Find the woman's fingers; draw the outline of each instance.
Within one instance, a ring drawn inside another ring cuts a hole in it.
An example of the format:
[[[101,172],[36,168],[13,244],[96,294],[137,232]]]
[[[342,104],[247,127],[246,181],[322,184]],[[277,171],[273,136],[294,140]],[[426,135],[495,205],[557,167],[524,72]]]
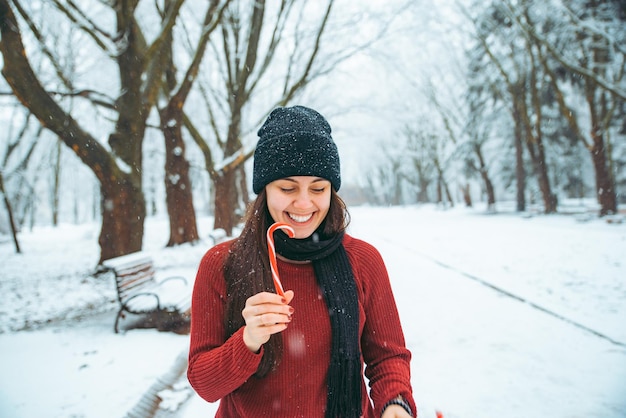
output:
[[[273,304],[281,305],[289,302],[281,296],[274,293],[266,292],[261,292],[251,296],[246,302],[246,306],[250,305]],[[293,294],[293,290],[291,293]]]
[[[289,314],[281,314],[267,313],[263,313],[255,318],[259,320],[259,325],[265,327],[274,325],[279,324],[288,324],[291,320]]]
[[[275,294],[267,292],[262,292],[252,296],[246,301],[246,305],[242,312],[246,325],[244,332],[244,342],[251,351],[257,352],[263,344],[267,342],[272,334],[284,331],[291,320],[291,316],[295,310],[287,304],[293,297],[293,291],[287,291],[284,298]]]
[[[266,292],[262,292],[254,295],[247,299],[245,307],[242,313],[244,318],[249,317],[258,316],[267,313],[275,313],[289,315],[293,314],[293,308],[287,304],[293,299],[293,291],[287,291],[285,295],[288,299],[284,298],[277,294]]]

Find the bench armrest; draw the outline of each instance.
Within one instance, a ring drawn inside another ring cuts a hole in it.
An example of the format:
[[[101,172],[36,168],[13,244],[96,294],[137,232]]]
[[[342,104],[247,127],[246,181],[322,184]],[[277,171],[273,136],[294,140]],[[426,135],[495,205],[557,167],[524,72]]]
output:
[[[188,282],[186,278],[182,276],[170,276],[172,277],[168,277],[159,282],[159,285],[171,280],[182,280],[186,286],[188,283]]]

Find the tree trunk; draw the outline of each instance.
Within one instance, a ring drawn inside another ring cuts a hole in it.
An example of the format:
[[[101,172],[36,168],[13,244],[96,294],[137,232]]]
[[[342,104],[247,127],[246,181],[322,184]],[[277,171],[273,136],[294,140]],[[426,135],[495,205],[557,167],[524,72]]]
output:
[[[429,178],[425,175],[421,169],[417,169],[418,174],[418,178],[417,183],[419,188],[417,198],[417,203],[428,203],[430,200],[428,194],[428,189],[431,182]]]
[[[610,156],[604,137],[604,130],[608,129],[610,117],[608,117],[612,112],[607,105],[606,92],[599,89],[595,81],[591,79],[585,79],[585,94],[591,118],[591,144],[589,148],[596,176],[596,190],[598,201],[600,205],[600,216],[610,215],[617,212],[617,198],[615,188],[615,181],[611,171]],[[597,74],[604,75],[610,59],[608,51],[601,39],[594,37],[593,64],[592,70]],[[593,7],[597,7],[594,1]]]
[[[169,106],[160,112],[161,120],[161,128],[164,133],[166,154],[165,169],[165,179],[166,201],[170,227],[170,236],[167,246],[172,246],[199,240],[197,228],[195,209],[194,209],[191,183],[189,177],[189,163],[185,157],[185,146],[182,136],[181,126],[182,114],[177,117]]]
[[[215,202],[214,225],[214,229],[225,229],[227,236],[232,236],[233,229],[236,225],[237,220],[235,208],[237,207],[238,197],[236,185],[236,170],[229,170],[222,173],[222,175],[215,179],[214,184]]]
[[[55,162],[53,178],[52,197],[52,223],[54,227],[58,226],[59,220],[59,206],[60,200],[59,198],[60,192],[61,162],[62,152],[61,146],[62,142],[60,139],[57,139],[55,146]]]
[[[463,186],[461,186],[461,189],[465,206],[469,208],[473,206],[470,190],[470,185],[471,184],[467,183]]]
[[[239,193],[242,199],[243,205],[246,209],[250,205],[251,201],[249,196],[247,179],[245,167],[246,166],[242,165],[237,169],[239,180]]]
[[[494,189],[493,184],[490,179],[489,175],[482,152],[481,147],[478,143],[474,143],[474,151],[477,157],[479,164],[479,168],[478,170],[483,181],[485,185],[485,189],[487,196],[487,207],[489,211],[495,210],[495,202],[496,202]]]
[[[556,200],[551,190],[541,133],[541,124],[537,120],[535,133],[533,135],[533,127],[526,102],[526,95],[523,83],[520,81],[512,90],[513,105],[515,108],[518,117],[522,128],[525,133],[525,141],[533,166],[534,170],[542,196],[544,205],[544,213],[548,214],[556,212]],[[541,119],[540,110],[536,108],[536,118]],[[536,86],[533,84],[531,93],[536,92]]]
[[[439,205],[443,203],[443,199],[442,184],[441,178],[438,178],[437,182],[436,191],[436,203]]]
[[[237,176],[237,172],[240,165],[243,161],[239,163],[225,166],[214,176],[215,206],[214,229],[224,229],[228,236],[232,236],[232,232],[238,221],[237,211],[238,213],[239,194]],[[233,97],[230,101],[230,106],[231,118],[228,130],[227,139],[224,150],[224,159],[231,159],[242,147],[240,136],[241,130],[241,116],[244,103],[240,97]]]
[[[517,212],[524,212],[526,209],[525,193],[526,183],[526,173],[524,165],[523,151],[522,128],[519,119],[518,109],[514,108],[514,135],[516,159],[516,166],[515,170],[516,178],[516,208]]]
[[[427,203],[429,202],[428,189],[430,182],[420,182],[420,184],[417,196],[417,202],[420,203]]]
[[[599,129],[593,129],[592,134],[593,145],[590,150],[591,156],[595,170],[596,180],[596,186],[597,198],[600,205],[600,217],[617,213],[617,199],[615,189],[615,183],[608,167],[607,158],[603,135]]]
[[[450,207],[454,207],[454,203],[450,190],[449,186],[446,180],[444,179],[442,179],[445,193],[447,199],[450,204]]]
[[[487,208],[491,211],[495,209],[495,194],[493,185],[490,179],[486,170],[480,170],[481,177],[485,185],[485,189],[487,196]]]
[[[99,241],[101,252],[100,262],[112,258],[141,250],[144,227],[145,213],[145,203],[141,189],[132,183],[128,177],[124,176],[115,181],[101,185],[102,225]]]
[[[401,176],[399,172],[399,167],[394,163],[392,168],[391,179],[393,183],[393,188],[392,205],[396,206],[402,204],[402,180]]]
[[[545,161],[545,155],[543,151],[543,146],[538,144],[535,149],[535,139],[540,142],[540,138],[529,138],[526,143],[529,151],[539,186],[542,195],[544,206],[544,214],[556,213],[556,200],[555,195],[551,192],[551,188],[547,170],[547,165]]]
[[[16,253],[21,253],[19,242],[17,236],[17,230],[14,219],[13,214],[12,208],[4,187],[4,179],[3,181],[2,171],[0,171],[0,193],[3,197],[4,202],[7,212],[16,251]]]
[[[543,87],[540,83],[537,76],[538,69],[535,63],[535,56],[532,50],[529,46],[529,55],[531,59],[530,88],[531,101],[534,112],[535,124],[534,122],[535,132],[534,138],[530,133],[531,127],[529,119],[524,119],[528,125],[529,133],[528,139],[536,144],[537,148],[537,155],[533,160],[536,164],[538,179],[544,202],[544,210],[545,214],[554,213],[557,211],[556,203],[557,205],[556,195],[553,194],[548,172],[548,166],[546,160],[543,139],[542,120],[543,122],[542,102],[539,91]]]

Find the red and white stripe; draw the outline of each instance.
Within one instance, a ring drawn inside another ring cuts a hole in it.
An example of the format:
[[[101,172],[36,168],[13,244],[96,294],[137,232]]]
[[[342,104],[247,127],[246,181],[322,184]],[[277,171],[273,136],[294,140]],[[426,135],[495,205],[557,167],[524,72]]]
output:
[[[267,232],[267,242],[269,257],[270,265],[272,276],[277,294],[278,294],[284,297],[284,290],[281,283],[278,271],[275,247],[274,242],[274,232],[279,229],[283,229],[291,239],[295,236],[295,230],[287,224],[278,222],[270,226]]]

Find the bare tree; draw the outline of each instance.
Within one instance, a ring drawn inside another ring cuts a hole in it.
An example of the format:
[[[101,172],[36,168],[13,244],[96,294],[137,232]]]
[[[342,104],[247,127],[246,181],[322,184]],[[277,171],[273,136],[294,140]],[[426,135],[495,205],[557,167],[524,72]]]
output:
[[[374,203],[386,205],[399,205],[404,203],[403,194],[403,182],[407,180],[410,184],[414,184],[414,177],[408,176],[404,169],[406,161],[401,148],[392,148],[381,142],[379,146],[378,158],[373,168],[366,173],[365,180],[371,192],[367,198]]]
[[[222,3],[218,0],[213,0],[208,5],[204,20],[201,26],[201,33],[190,64],[178,84],[176,77],[176,68],[173,58],[173,38],[171,34],[166,39],[168,47],[161,64],[166,70],[163,91],[168,100],[164,106],[159,106],[160,125],[164,135],[166,156],[165,167],[165,180],[166,200],[170,223],[170,235],[168,246],[190,242],[198,240],[195,210],[193,204],[192,188],[189,176],[189,163],[185,157],[185,143],[183,139],[184,114],[183,107],[195,81],[211,35],[219,23],[224,9],[230,0]],[[167,17],[169,9],[175,6],[175,1],[167,0],[164,17]]]
[[[539,69],[532,51],[527,42],[520,38],[516,32],[509,30],[510,26],[506,24],[506,16],[502,9],[499,5],[494,4],[484,10],[479,18],[472,18],[467,11],[466,16],[475,23],[475,38],[486,55],[499,74],[506,88],[507,99],[513,120],[517,127],[515,133],[522,132],[525,144],[533,165],[543,199],[545,213],[554,213],[557,209],[555,195],[552,191],[544,149],[542,127],[542,104],[539,98],[539,92],[542,86],[543,78],[538,74]],[[521,161],[519,154],[516,160]],[[492,36],[495,32],[499,36]],[[519,153],[520,149],[516,148]]]
[[[404,130],[405,137],[407,138],[407,156],[411,163],[411,168],[410,173],[405,173],[405,179],[415,187],[417,188],[417,203],[426,203],[430,202],[429,193],[430,184],[436,179],[435,172],[435,168],[429,152],[429,147],[425,142],[427,138],[412,126],[407,125]]]
[[[381,34],[375,33],[342,49],[330,40],[331,18],[334,2],[330,0],[323,2],[308,2],[300,0],[284,0],[277,2],[232,0],[224,14],[220,26],[220,37],[212,37],[210,47],[212,54],[211,63],[220,65],[207,71],[201,90],[203,96],[199,99],[207,109],[206,125],[210,127],[210,132],[198,127],[203,123],[191,116],[186,119],[186,127],[203,153],[206,167],[212,182],[215,196],[214,227],[224,229],[230,235],[239,218],[248,196],[244,164],[252,156],[255,144],[243,140],[254,127],[258,126],[273,107],[287,105],[297,98],[313,81],[327,74],[341,62],[371,44]]]
[[[163,86],[162,80],[165,68],[160,63],[168,45],[167,41],[184,0],[176,0],[167,12],[152,42],[148,43],[135,16],[139,2],[118,2],[110,5],[115,27],[108,31],[98,26],[96,19],[73,2],[52,1],[67,21],[78,26],[91,40],[93,45],[113,60],[119,71],[119,96],[110,100],[105,93],[92,89],[77,89],[65,75],[52,50],[48,47],[42,34],[18,0],[0,0],[0,47],[4,60],[3,75],[15,95],[39,120],[42,125],[57,135],[93,172],[100,183],[102,208],[102,227],[99,239],[102,260],[140,250],[142,246],[144,220],[146,211],[142,187],[142,145],[148,117]],[[115,112],[115,124],[108,138],[108,148],[102,144],[78,122],[81,118],[67,110],[57,98],[70,96],[86,98],[96,105],[108,108]],[[22,40],[20,25],[13,11],[18,11],[58,78],[63,81],[63,92],[49,92],[31,64]],[[105,7],[103,2],[97,7]]]
[[[7,120],[6,125],[8,129],[5,132],[7,145],[1,162],[0,168],[3,172],[3,185],[6,202],[11,204],[7,207],[17,230],[21,230],[28,215],[34,212],[36,173],[32,174],[32,170],[28,168],[33,165],[35,152],[39,141],[43,130],[35,124],[31,114],[22,115],[16,108],[11,118]]]
[[[429,79],[425,89],[425,94],[443,125],[442,134],[438,141],[444,142],[437,147],[422,145],[431,150],[432,160],[440,179],[445,179],[443,170],[440,161],[445,159],[449,170],[454,161],[463,161],[463,168],[458,171],[460,175],[464,175],[465,179],[458,179],[459,186],[464,194],[466,205],[471,206],[471,198],[469,194],[469,180],[473,175],[478,174],[484,185],[484,189],[487,195],[487,207],[489,211],[495,210],[495,189],[489,173],[489,161],[484,149],[489,139],[488,131],[491,124],[491,119],[488,115],[487,105],[472,93],[472,88],[463,89],[464,95],[446,100],[446,105],[441,98],[444,94],[441,88],[436,88],[433,82]],[[447,182],[438,181],[441,185],[438,189],[438,202],[442,202],[444,190],[450,204],[454,204]],[[445,92],[450,97],[452,92]],[[428,125],[427,121],[422,125]]]
[[[21,253],[18,237],[18,232],[20,228],[21,224],[19,220],[15,215],[15,208],[20,206],[22,193],[32,194],[30,189],[26,191],[24,185],[25,183],[24,174],[34,152],[37,142],[36,140],[41,131],[38,131],[34,139],[28,141],[29,133],[32,124],[30,115],[25,115],[20,126],[16,133],[13,128],[14,122],[7,123],[6,138],[6,148],[3,152],[3,156],[0,167],[0,195],[2,195],[3,203],[6,210],[10,228],[15,247],[17,253]],[[16,177],[15,197],[16,205],[12,204],[8,189],[6,184],[12,177]],[[23,148],[20,153],[20,147]]]
[[[250,105],[254,93],[263,79],[278,53],[295,0],[282,1],[273,11],[274,15],[268,19],[265,0],[259,0],[252,3],[237,0],[231,2],[224,13],[220,28],[221,40],[212,42],[211,47],[215,58],[214,62],[220,63],[219,73],[222,79],[204,90],[212,131],[217,147],[209,145],[193,124],[192,119],[187,119],[188,128],[197,142],[204,155],[207,168],[214,186],[215,200],[215,219],[214,228],[222,228],[230,235],[237,221],[238,198],[248,193],[246,189],[241,190],[241,184],[237,179],[243,176],[243,163],[252,155],[253,147],[244,148],[242,141],[243,114],[246,107]],[[318,29],[315,41],[310,45],[310,54],[307,59],[308,65],[298,73],[292,75],[295,79],[288,80],[283,87],[283,93],[276,104],[284,104],[294,97],[309,81],[314,75],[312,67],[318,55],[322,35],[333,3],[329,1],[326,13]],[[218,148],[223,158],[215,158],[213,148]],[[223,131],[218,125],[217,118],[224,120]],[[262,37],[269,34],[269,42],[262,42]]]
[[[563,4],[557,3],[554,13],[549,16],[538,16],[531,13],[533,3],[529,1],[516,6],[507,1],[509,14],[534,46],[544,71],[547,75],[562,114],[569,124],[571,130],[589,152],[595,169],[597,198],[600,205],[600,216],[617,212],[617,200],[608,133],[618,106],[626,100],[625,70],[626,66],[626,50],[622,47],[626,40],[623,29],[625,17],[617,2],[586,1]],[[591,127],[590,136],[583,134],[575,111],[567,104],[565,91],[569,90],[568,85],[584,97],[587,104]],[[561,77],[566,72],[576,77]],[[576,79],[582,79],[581,85]]]

